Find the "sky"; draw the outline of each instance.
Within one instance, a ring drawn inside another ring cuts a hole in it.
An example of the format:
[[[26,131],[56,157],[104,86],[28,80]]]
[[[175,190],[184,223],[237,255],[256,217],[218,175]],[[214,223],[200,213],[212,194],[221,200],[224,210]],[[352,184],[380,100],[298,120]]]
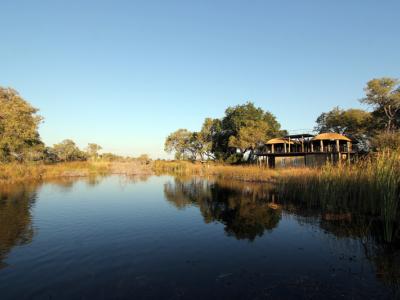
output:
[[[278,1],[258,0],[239,1],[233,0],[162,0],[158,1],[88,0],[0,0],[0,86],[14,88],[29,102],[39,109],[45,120],[40,129],[41,138],[48,146],[70,137],[82,148],[90,142],[98,143],[108,152],[135,156],[146,152],[154,158],[167,158],[163,146],[166,136],[177,129],[199,130],[205,117],[221,118],[227,107],[251,101],[274,114],[284,129],[294,132],[312,130],[318,116],[336,106],[344,108],[367,108],[357,101],[364,96],[363,88],[368,80],[385,76],[400,78],[400,1],[372,0],[282,0]]]

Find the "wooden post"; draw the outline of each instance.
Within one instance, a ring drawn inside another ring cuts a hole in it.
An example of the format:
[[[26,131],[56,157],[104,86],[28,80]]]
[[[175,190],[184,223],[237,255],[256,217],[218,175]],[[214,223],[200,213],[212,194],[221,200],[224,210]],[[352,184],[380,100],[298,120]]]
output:
[[[291,141],[289,136],[288,142],[289,141],[288,149],[289,149],[288,151],[290,154],[291,150],[290,140]]]
[[[339,140],[336,140],[336,148],[337,152],[340,152],[340,144]]]
[[[348,158],[347,156],[348,159],[349,164],[351,160],[350,161],[350,157],[351,153],[350,155],[351,151],[351,142],[347,141],[347,150],[348,154],[347,152]]]
[[[285,141],[284,142],[284,151],[286,154],[287,150],[287,149]]]
[[[347,152],[351,153],[350,152],[352,151],[351,146],[351,142],[348,141],[347,144]]]
[[[312,141],[310,142],[311,146],[311,152],[314,152],[313,143]]]
[[[272,144],[271,147],[272,153],[274,153],[274,144]]]
[[[304,137],[302,137],[302,152],[304,153],[305,152],[304,145]]]
[[[319,152],[323,152],[324,150],[323,146],[324,148],[323,141],[324,140],[320,140],[320,144],[321,150],[320,148],[321,151]]]

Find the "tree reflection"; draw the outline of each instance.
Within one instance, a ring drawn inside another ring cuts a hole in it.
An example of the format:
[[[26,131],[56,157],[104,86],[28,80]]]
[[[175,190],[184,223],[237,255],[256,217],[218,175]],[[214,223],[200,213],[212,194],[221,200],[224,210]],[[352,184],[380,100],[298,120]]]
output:
[[[238,239],[245,239],[252,241],[256,238],[262,236],[265,231],[270,231],[276,227],[281,218],[281,209],[269,201],[265,201],[269,196],[268,189],[260,185],[253,185],[249,183],[218,180],[219,181],[207,181],[200,179],[182,180],[177,178],[174,183],[167,183],[164,187],[164,192],[168,201],[178,208],[182,209],[189,205],[194,205],[198,206],[206,223],[217,221],[225,225],[225,231],[228,236],[232,236]]]
[[[4,260],[11,249],[15,246],[30,243],[34,234],[34,230],[32,226],[31,206],[35,203],[37,186],[33,185],[10,185],[6,186],[2,186],[0,190],[0,268],[5,266]]]
[[[224,224],[227,235],[240,239],[246,239],[252,241],[275,228],[280,221],[282,213],[295,216],[299,223],[306,223],[316,225],[324,232],[332,234],[338,238],[350,238],[355,241],[359,241],[363,248],[366,257],[374,264],[378,278],[398,291],[400,287],[400,244],[399,211],[390,212],[397,217],[394,222],[392,217],[388,219],[381,213],[383,204],[378,199],[370,200],[355,198],[349,201],[341,197],[326,197],[316,194],[310,194],[307,190],[301,191],[282,191],[279,187],[253,183],[230,181],[216,179],[206,180],[199,178],[175,178],[174,182],[165,183],[164,190],[165,196],[169,202],[179,209],[183,209],[188,206],[198,206],[206,223],[217,221]]]
[[[302,222],[317,223],[321,229],[334,235],[339,238],[350,238],[360,241],[363,247],[365,255],[375,266],[376,270],[376,276],[381,280],[398,291],[400,287],[400,230],[399,223],[400,215],[399,208],[393,210],[388,214],[383,214],[382,211],[387,211],[385,204],[381,199],[365,198],[354,197],[349,200],[344,197],[331,195],[320,195],[304,189],[303,191],[297,190],[295,194],[291,191],[280,191],[278,194],[278,201],[282,206],[284,211],[293,214],[301,219]]]

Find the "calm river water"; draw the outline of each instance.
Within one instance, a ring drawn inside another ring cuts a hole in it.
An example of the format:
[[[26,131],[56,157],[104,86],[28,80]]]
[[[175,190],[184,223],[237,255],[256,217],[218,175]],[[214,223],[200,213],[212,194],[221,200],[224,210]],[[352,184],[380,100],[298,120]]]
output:
[[[382,237],[381,223],[369,216],[367,212],[354,209],[282,199],[268,185],[194,178],[177,179],[169,176],[130,179],[111,175],[110,177],[59,181],[42,184],[9,185],[0,187],[0,299],[250,299],[276,298],[281,299],[392,299],[398,296],[400,277],[399,241],[385,242]]]

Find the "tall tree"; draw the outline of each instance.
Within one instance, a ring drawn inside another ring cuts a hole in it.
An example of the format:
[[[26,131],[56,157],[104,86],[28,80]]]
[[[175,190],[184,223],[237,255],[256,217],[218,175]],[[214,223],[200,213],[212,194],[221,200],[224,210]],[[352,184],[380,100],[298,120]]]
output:
[[[269,137],[268,134],[269,125],[264,121],[261,120],[257,121],[247,121],[246,125],[241,127],[235,137],[233,134],[229,139],[229,147],[237,148],[241,153],[245,153],[249,150],[253,150],[257,148],[262,143],[267,141]]]
[[[38,153],[42,153],[44,149],[44,146],[40,139],[38,128],[42,120],[41,116],[37,114],[38,110],[32,106],[19,95],[17,91],[9,88],[4,88],[0,87],[0,160],[5,161],[14,159],[21,160],[26,160],[30,158],[34,158]]]
[[[165,151],[169,153],[175,152],[175,159],[185,159],[189,158],[192,159],[196,159],[198,149],[194,143],[193,133],[185,129],[179,129],[169,135],[166,139],[164,146]]]
[[[265,142],[269,139],[287,133],[281,130],[281,127],[275,116],[271,113],[255,106],[252,102],[245,103],[247,104],[230,107],[226,110],[224,118],[222,120],[222,129],[221,133],[222,137],[222,147],[225,147],[225,152],[229,154],[229,148],[234,148],[243,153],[247,150],[254,149],[255,146],[260,143]]]
[[[397,120],[399,119],[400,109],[400,81],[397,79],[384,77],[384,78],[370,80],[367,84],[365,89],[366,95],[360,102],[373,106],[375,110],[379,110],[384,112],[386,118],[385,123],[386,131],[389,132],[393,131],[398,128]]]
[[[220,120],[210,118],[206,118],[203,124],[200,132],[194,133],[194,137],[197,143],[198,147],[199,154],[202,160],[206,157],[209,159],[215,159],[215,155],[213,149],[217,138],[220,131]]]

